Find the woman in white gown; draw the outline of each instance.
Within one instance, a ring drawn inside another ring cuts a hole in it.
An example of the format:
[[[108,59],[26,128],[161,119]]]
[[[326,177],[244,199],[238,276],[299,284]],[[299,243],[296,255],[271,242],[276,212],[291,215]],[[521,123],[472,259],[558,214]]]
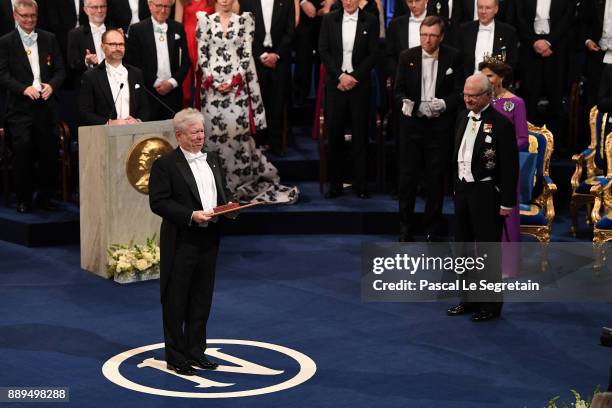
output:
[[[237,199],[243,202],[256,201],[270,203],[295,203],[299,195],[298,187],[281,186],[277,169],[273,166],[256,146],[252,135],[258,129],[264,129],[266,125],[265,113],[251,51],[254,32],[254,21],[250,13],[236,14],[231,11],[232,0],[216,0],[217,12],[210,15],[203,12],[197,12],[198,63],[203,72],[201,93],[202,103],[202,111],[205,117],[206,145],[207,149],[218,152],[225,170],[228,188],[234,193]]]

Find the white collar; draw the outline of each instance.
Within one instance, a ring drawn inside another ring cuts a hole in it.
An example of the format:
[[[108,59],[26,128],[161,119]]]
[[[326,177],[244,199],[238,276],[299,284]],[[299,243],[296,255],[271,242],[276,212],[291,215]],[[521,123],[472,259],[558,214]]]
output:
[[[207,158],[207,153],[203,152],[192,153],[186,150],[179,146],[185,157],[188,162],[198,159],[203,158],[205,161]]]
[[[345,11],[343,13],[343,20],[350,20],[357,21],[358,18],[359,8],[352,14],[350,14]]]

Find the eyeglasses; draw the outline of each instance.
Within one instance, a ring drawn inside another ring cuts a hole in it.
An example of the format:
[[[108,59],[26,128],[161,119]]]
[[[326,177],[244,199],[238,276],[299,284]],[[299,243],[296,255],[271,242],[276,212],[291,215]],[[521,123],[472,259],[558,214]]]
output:
[[[430,34],[420,33],[420,37],[423,38],[437,39],[438,38],[442,35],[438,34]]]
[[[106,45],[113,48],[123,48],[125,47],[125,43],[111,43],[105,42],[107,43],[103,43]]]
[[[481,96],[487,93],[486,89],[485,91],[482,92],[477,94],[470,94],[462,93],[464,99],[473,99]]]
[[[153,3],[149,3],[151,4],[157,9],[170,10],[172,7],[172,5],[168,5]]]
[[[87,8],[99,11],[108,9],[107,8],[107,5],[99,5],[95,6],[86,6]]]
[[[15,10],[15,14],[16,14],[20,17],[24,19],[37,19],[37,14],[22,14],[16,11]]]

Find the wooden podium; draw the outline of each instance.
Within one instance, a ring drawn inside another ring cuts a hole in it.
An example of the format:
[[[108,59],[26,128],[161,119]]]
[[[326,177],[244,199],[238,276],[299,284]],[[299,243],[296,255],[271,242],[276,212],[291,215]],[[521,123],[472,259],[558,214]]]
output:
[[[160,218],[151,212],[147,196],[148,177],[150,166],[157,156],[177,146],[171,119],[165,121],[147,122],[131,125],[111,125],[79,127],[79,159],[81,268],[109,279],[106,269],[108,248],[113,244],[144,244],[146,240],[155,234],[159,237]]]

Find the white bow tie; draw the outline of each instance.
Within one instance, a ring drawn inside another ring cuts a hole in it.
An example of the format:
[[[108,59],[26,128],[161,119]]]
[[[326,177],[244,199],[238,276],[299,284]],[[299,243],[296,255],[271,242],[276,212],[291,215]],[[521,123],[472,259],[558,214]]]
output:
[[[99,34],[103,34],[106,30],[105,25],[101,25],[100,27],[92,27],[92,34],[98,35]]]
[[[493,27],[491,25],[487,26],[479,25],[479,31],[493,32]]]
[[[206,153],[199,152],[194,154],[194,153],[187,152],[186,154],[186,158],[188,162],[193,162],[197,160],[202,160],[206,161],[207,155]]]
[[[167,31],[167,23],[162,23],[164,24],[156,25],[154,26],[154,30],[156,33],[160,33],[165,34]]]
[[[346,15],[343,17],[343,21],[348,22],[348,21],[352,21],[357,22],[358,18],[357,17],[357,13],[352,14],[354,15]]]
[[[409,22],[416,23],[421,23],[424,19],[424,17],[415,17],[411,15],[409,18]]]
[[[480,121],[480,114],[477,114],[471,111],[468,114],[468,118],[469,118],[475,121]]]

